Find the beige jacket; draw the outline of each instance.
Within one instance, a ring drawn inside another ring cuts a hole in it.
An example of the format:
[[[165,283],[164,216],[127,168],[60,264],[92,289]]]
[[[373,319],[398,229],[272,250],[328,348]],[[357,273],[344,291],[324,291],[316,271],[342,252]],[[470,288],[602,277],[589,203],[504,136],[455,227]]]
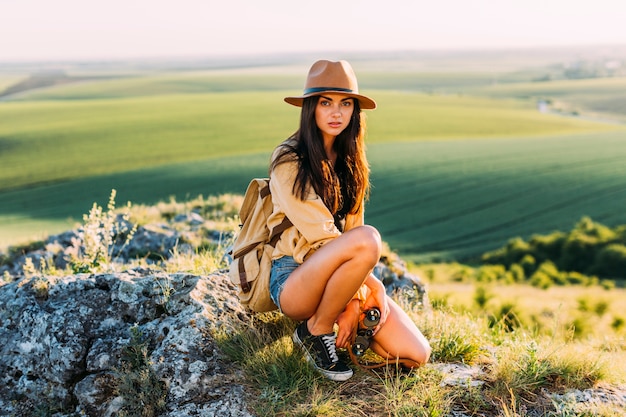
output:
[[[270,174],[270,189],[274,206],[274,210],[268,221],[268,226],[270,230],[277,225],[287,216],[294,226],[285,230],[275,248],[272,259],[276,259],[285,256],[292,256],[298,263],[302,263],[315,250],[342,234],[335,226],[333,216],[321,198],[311,189],[307,198],[303,201],[297,196],[293,194],[293,187],[298,169],[298,165],[296,161],[279,164]],[[363,209],[357,214],[347,215],[343,225],[345,231],[363,224]],[[275,151],[272,160],[276,157],[277,151]]]
[[[272,259],[277,259],[283,256],[292,256],[296,262],[301,263],[317,249],[342,234],[335,225],[333,216],[320,197],[312,189],[304,201],[292,193],[298,168],[296,161],[279,164],[270,174],[270,188],[274,209],[268,220],[269,230],[281,223],[286,215],[294,225],[283,232],[274,250]],[[342,225],[345,231],[364,224],[363,203],[359,212],[355,214],[348,214]],[[367,299],[368,289],[364,284],[353,298],[359,299],[361,304]],[[277,155],[278,147],[272,155],[272,162]]]

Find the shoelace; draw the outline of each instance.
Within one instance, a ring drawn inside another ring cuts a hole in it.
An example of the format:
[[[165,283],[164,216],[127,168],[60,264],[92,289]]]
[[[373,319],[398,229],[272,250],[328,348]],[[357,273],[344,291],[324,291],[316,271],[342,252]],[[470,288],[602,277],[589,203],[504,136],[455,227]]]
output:
[[[338,356],[336,352],[336,347],[335,336],[332,334],[328,334],[326,335],[322,335],[321,338],[323,342],[326,347],[329,354],[333,363],[339,361],[339,360]]]

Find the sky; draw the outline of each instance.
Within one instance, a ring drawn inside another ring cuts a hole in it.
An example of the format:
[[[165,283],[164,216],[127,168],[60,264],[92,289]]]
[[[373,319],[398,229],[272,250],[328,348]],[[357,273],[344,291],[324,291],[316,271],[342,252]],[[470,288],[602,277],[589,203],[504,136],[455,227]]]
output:
[[[43,60],[98,60],[109,59],[259,55],[270,53],[383,51],[489,49],[561,46],[565,45],[626,44],[626,0],[315,0],[311,1],[287,0],[0,0],[0,62]]]

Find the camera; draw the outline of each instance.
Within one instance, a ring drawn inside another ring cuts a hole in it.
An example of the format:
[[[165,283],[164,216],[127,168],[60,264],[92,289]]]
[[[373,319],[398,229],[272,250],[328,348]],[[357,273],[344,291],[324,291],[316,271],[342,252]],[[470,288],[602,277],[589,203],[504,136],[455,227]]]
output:
[[[373,335],[374,329],[380,322],[380,310],[374,307],[366,311],[363,320],[359,322],[359,327],[357,331],[356,337],[351,347],[353,355],[360,357],[364,355],[370,344],[370,340]]]

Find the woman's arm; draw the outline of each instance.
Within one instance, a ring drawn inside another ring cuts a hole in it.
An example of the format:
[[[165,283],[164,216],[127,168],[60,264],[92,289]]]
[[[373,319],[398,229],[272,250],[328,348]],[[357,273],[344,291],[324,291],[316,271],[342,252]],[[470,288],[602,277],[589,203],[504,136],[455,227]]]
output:
[[[358,299],[352,299],[347,305],[343,312],[338,317],[336,321],[338,326],[336,346],[340,348],[350,348],[351,338],[357,329],[359,317],[361,313],[360,302]]]
[[[387,298],[385,286],[377,277],[370,273],[363,284],[369,288],[368,296],[363,304],[362,310],[367,312],[367,310],[375,307],[379,309],[381,314],[380,323],[374,331],[374,334],[382,327],[387,319],[389,312],[388,298]]]

